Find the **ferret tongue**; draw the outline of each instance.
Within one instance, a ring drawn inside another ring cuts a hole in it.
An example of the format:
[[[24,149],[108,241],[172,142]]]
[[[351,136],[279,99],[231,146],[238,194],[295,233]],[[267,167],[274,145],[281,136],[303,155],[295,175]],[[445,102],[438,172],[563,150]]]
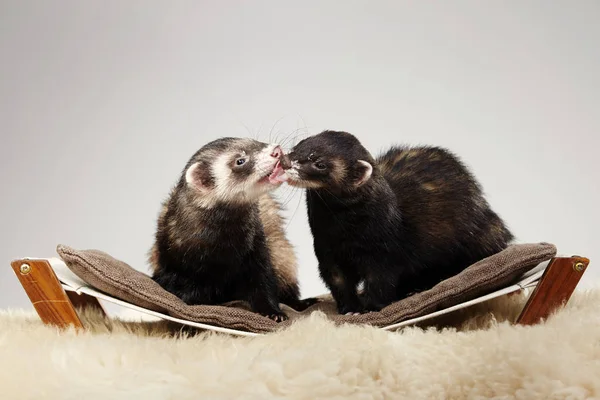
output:
[[[272,172],[269,176],[269,182],[273,184],[280,183],[287,181],[288,177],[285,171],[282,167],[279,161],[277,163]]]

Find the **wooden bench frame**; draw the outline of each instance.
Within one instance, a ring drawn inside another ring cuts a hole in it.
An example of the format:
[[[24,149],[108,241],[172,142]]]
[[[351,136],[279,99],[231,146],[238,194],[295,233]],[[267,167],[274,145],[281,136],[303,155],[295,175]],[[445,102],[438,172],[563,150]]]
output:
[[[44,323],[64,328],[70,326],[83,329],[83,325],[76,310],[79,307],[93,307],[105,313],[100,303],[95,297],[64,290],[47,259],[18,259],[11,263],[12,268],[39,316]],[[533,291],[516,321],[517,324],[530,325],[535,324],[543,320],[560,307],[567,303],[589,264],[589,259],[578,256],[570,257],[554,257],[550,261],[540,280]]]

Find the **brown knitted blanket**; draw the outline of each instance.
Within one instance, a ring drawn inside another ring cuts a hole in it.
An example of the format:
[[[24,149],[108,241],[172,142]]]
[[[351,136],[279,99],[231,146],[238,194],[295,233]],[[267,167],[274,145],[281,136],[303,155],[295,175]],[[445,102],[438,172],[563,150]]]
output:
[[[179,298],[163,289],[147,275],[99,250],[76,250],[64,245],[59,245],[56,250],[70,270],[93,287],[109,295],[138,306],[190,321],[257,333],[268,333],[287,326],[295,320],[308,315],[315,310],[320,310],[337,323],[369,324],[378,327],[382,327],[427,314],[465,302],[515,283],[521,275],[540,263],[548,260],[556,255],[556,247],[548,243],[536,243],[532,244],[515,244],[496,254],[473,264],[460,273],[438,284],[430,290],[415,294],[392,304],[379,311],[355,316],[338,315],[332,297],[323,297],[322,301],[299,313],[284,305],[283,309],[290,318],[287,322],[277,323],[249,310],[248,305],[243,302],[233,302],[222,305],[187,305]]]

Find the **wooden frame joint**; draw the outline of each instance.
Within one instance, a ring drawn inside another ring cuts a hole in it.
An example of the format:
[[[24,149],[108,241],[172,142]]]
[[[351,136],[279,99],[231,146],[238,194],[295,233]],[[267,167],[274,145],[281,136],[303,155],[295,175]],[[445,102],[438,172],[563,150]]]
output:
[[[45,324],[51,324],[65,328],[72,325],[76,328],[83,328],[81,321],[75,310],[72,302],[60,283],[49,262],[44,259],[22,259],[14,260],[11,264],[12,268],[30,300],[37,313]]]
[[[526,325],[534,324],[549,317],[553,312],[567,303],[584,273],[587,270],[590,260],[584,257],[578,256],[572,256],[570,257],[555,257],[551,259],[542,276],[539,282],[530,296],[521,313],[517,319],[516,323]]]

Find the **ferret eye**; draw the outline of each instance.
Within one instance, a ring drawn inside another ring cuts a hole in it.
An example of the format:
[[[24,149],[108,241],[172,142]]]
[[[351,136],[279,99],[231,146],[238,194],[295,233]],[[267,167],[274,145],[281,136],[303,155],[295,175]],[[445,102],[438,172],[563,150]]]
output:
[[[235,162],[236,165],[239,166],[243,165],[246,161],[246,159],[244,158],[238,158]]]
[[[317,169],[322,170],[326,169],[326,165],[325,164],[321,162],[318,162],[314,164]]]

